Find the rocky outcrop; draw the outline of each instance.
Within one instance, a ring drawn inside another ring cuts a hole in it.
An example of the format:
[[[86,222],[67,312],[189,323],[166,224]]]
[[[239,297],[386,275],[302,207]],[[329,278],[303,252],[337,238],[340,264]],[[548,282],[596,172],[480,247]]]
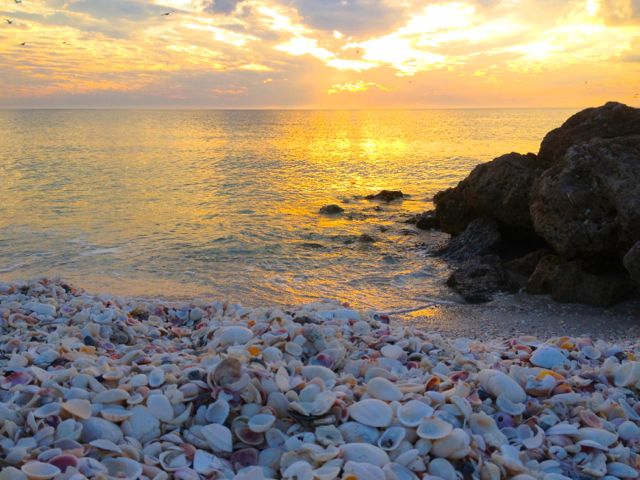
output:
[[[537,181],[532,198],[531,215],[536,232],[550,244],[555,251],[569,258],[603,256],[621,258],[640,237],[640,135],[608,139],[597,139],[571,147],[561,162],[546,170]]]
[[[330,204],[324,206],[319,209],[319,213],[321,214],[328,215],[336,215],[340,214],[344,212],[344,209],[338,205],[334,204]]]
[[[456,269],[449,283],[467,298],[489,298],[484,287],[472,280],[479,270],[469,265],[482,264],[487,253],[497,254],[512,277],[526,285],[526,291],[533,294],[549,294],[558,301],[587,303],[602,306],[611,305],[635,293],[631,277],[640,285],[640,142],[640,110],[612,102],[598,108],[591,108],[578,113],[545,136],[538,155],[510,153],[474,168],[470,175],[455,187],[439,193],[434,197],[435,220],[442,230],[453,235],[446,253]],[[500,289],[493,280],[499,276],[494,265],[488,284]],[[470,291],[475,285],[480,289],[476,297]]]
[[[573,146],[590,140],[594,138],[613,138],[640,134],[640,109],[634,108],[615,102],[609,102],[603,106],[595,108],[588,108],[572,116],[560,127],[549,132],[542,141],[538,157],[539,164],[545,168],[560,162],[569,148]]]
[[[416,228],[423,230],[430,230],[440,228],[440,223],[436,215],[435,211],[429,210],[417,216],[415,220],[415,224]]]
[[[492,300],[496,292],[508,292],[513,293],[518,290],[518,286],[513,280],[503,266],[500,258],[496,255],[488,255],[481,257],[474,257],[462,263],[451,275],[447,281],[447,285],[458,293],[469,303],[483,303]]]
[[[378,193],[365,196],[365,199],[370,200],[374,200],[389,203],[396,200],[402,200],[405,196],[401,191],[397,190],[383,190]]]
[[[443,231],[453,234],[461,233],[472,220],[479,217],[492,218],[509,227],[532,234],[533,228],[529,211],[529,198],[531,189],[536,179],[543,171],[538,164],[536,155],[532,154],[523,155],[516,153],[510,153],[497,158],[492,161],[475,167],[469,176],[455,187],[439,193],[434,197],[437,218]]]

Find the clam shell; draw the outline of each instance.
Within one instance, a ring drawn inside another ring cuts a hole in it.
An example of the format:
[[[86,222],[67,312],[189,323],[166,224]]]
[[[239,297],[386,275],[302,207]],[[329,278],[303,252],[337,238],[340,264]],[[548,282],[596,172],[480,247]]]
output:
[[[542,346],[534,351],[530,359],[531,363],[536,366],[549,369],[554,369],[568,364],[568,360],[559,349],[549,346]]]
[[[403,399],[403,394],[397,386],[385,378],[381,377],[375,377],[367,382],[367,393],[374,398],[385,401],[397,401]]]
[[[174,415],[173,408],[169,400],[166,395],[160,394],[155,394],[148,397],[147,402],[147,407],[150,413],[154,416],[159,420],[163,422],[169,422],[173,419]]]
[[[431,440],[435,440],[443,438],[450,434],[453,430],[453,426],[449,423],[437,417],[425,417],[419,424],[417,430],[417,435],[421,438]]]
[[[525,402],[527,398],[526,394],[520,385],[512,378],[504,373],[497,370],[486,369],[480,371],[478,374],[478,380],[483,389],[495,397],[502,396],[512,402],[517,403],[521,403]]]
[[[381,468],[382,467],[390,462],[388,454],[380,448],[366,443],[347,443],[341,447],[342,457],[345,461],[349,461],[365,463],[375,465]]]
[[[469,452],[471,439],[468,433],[460,428],[456,428],[443,438],[440,438],[434,441],[431,449],[430,454],[436,457],[441,457],[453,459],[457,459],[464,458]]]
[[[270,429],[273,425],[277,419],[273,415],[267,414],[257,414],[250,418],[248,425],[249,429],[254,432],[263,433]]]
[[[71,399],[61,404],[62,409],[66,411],[72,415],[81,419],[85,420],[91,417],[92,409],[91,404],[88,400],[80,399]]]
[[[33,462],[29,462],[22,466],[21,471],[26,474],[29,479],[38,480],[46,480],[51,479],[62,473],[60,469],[54,465],[49,465],[51,464],[34,461]]]
[[[114,477],[131,479],[132,480],[139,479],[143,472],[142,465],[138,462],[126,457],[111,457],[103,459],[101,463],[106,467],[109,474]]]
[[[432,407],[423,402],[416,400],[410,400],[410,401],[398,407],[397,414],[396,414],[399,421],[402,425],[409,427],[417,427],[422,419],[433,414],[434,411]]]
[[[373,399],[365,399],[353,404],[349,408],[349,415],[356,421],[362,424],[373,427],[385,427],[390,425],[393,418],[393,411],[390,406],[381,400]]]
[[[231,453],[233,448],[232,432],[226,427],[219,424],[210,424],[202,427],[201,432],[204,437],[213,451]]]
[[[613,376],[615,385],[621,387],[636,385],[640,382],[640,362],[636,361],[630,361],[622,364],[615,369]]]
[[[225,400],[220,398],[213,403],[208,406],[205,415],[206,420],[210,423],[224,424],[229,414],[230,410],[229,403]]]
[[[377,445],[382,449],[386,451],[392,451],[398,448],[405,437],[406,433],[405,429],[402,427],[388,427],[382,434],[378,440]]]

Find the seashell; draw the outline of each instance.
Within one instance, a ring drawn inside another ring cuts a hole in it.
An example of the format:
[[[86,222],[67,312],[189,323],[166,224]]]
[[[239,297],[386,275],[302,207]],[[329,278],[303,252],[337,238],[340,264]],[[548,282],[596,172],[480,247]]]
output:
[[[396,345],[385,345],[380,349],[380,353],[385,357],[393,360],[397,360],[405,353],[403,349]]]
[[[205,419],[210,423],[224,424],[229,414],[230,410],[229,403],[225,400],[220,398],[213,403],[208,406],[205,415]]]
[[[381,377],[375,377],[367,382],[367,393],[374,398],[385,401],[397,401],[403,399],[403,394],[397,386],[385,378]]]
[[[163,470],[168,472],[172,472],[180,469],[186,467],[188,467],[190,463],[185,454],[182,450],[170,450],[161,453],[159,457],[160,464]]]
[[[621,423],[618,427],[617,431],[620,438],[627,441],[640,438],[640,427],[633,422],[627,420]]]
[[[122,422],[128,419],[133,413],[129,410],[128,410],[121,406],[109,406],[101,409],[100,414],[104,419],[117,423]]]
[[[159,420],[163,422],[169,422],[173,419],[174,415],[173,408],[169,399],[165,396],[167,395],[159,394],[148,396],[147,403],[147,407],[150,413],[154,416]]]
[[[582,423],[589,427],[598,428],[603,428],[603,422],[601,418],[591,411],[585,409],[580,411],[579,416],[582,421]]]
[[[243,449],[237,450],[231,455],[230,460],[233,467],[237,470],[250,466],[254,466],[258,464],[259,451],[254,448],[245,448]]]
[[[273,415],[267,414],[257,414],[250,418],[248,423],[248,427],[251,431],[259,433],[263,433],[270,429],[277,419]]]
[[[298,357],[302,356],[303,352],[303,350],[302,346],[294,342],[287,342],[285,345],[285,351],[289,354],[294,357]]]
[[[379,431],[375,428],[356,422],[346,422],[338,427],[346,443],[364,443],[375,444],[380,435]]]
[[[502,372],[495,370],[486,369],[480,371],[478,374],[478,380],[483,389],[495,397],[501,396],[515,403],[521,403],[525,402],[527,398],[526,394],[522,388],[514,379]]]
[[[607,464],[606,470],[608,474],[618,478],[627,479],[632,479],[639,478],[640,474],[637,469],[630,466],[626,464],[619,462],[612,462]]]
[[[373,445],[362,443],[348,443],[341,446],[342,457],[345,461],[349,461],[365,463],[375,465],[381,468],[390,462],[389,457],[385,451]]]
[[[12,467],[7,467],[0,470],[0,480],[28,480],[27,476],[20,470],[16,468]]]
[[[54,465],[49,465],[51,464],[34,461],[33,462],[29,462],[22,466],[21,471],[26,474],[29,479],[34,480],[46,480],[51,479],[62,473],[60,469]]]
[[[390,425],[393,418],[393,411],[390,406],[381,400],[373,399],[365,399],[351,405],[348,410],[351,417],[356,421],[362,424],[373,427],[385,427]]]
[[[210,424],[201,428],[201,432],[204,437],[213,451],[231,453],[233,448],[232,432],[226,427],[219,424]]]
[[[313,476],[314,480],[333,480],[339,477],[341,468],[338,466],[325,464],[321,467],[313,470]]]
[[[103,459],[101,463],[106,467],[110,476],[120,478],[125,478],[133,480],[140,478],[143,472],[142,465],[136,461],[126,457],[110,457]]]
[[[218,386],[228,388],[240,381],[242,374],[242,365],[238,359],[229,357],[217,364],[209,375],[212,386]]]
[[[87,443],[94,440],[105,439],[117,444],[122,440],[123,434],[121,430],[118,426],[111,422],[100,418],[93,417],[81,422],[82,433],[80,437],[82,441]]]
[[[578,428],[575,426],[564,422],[553,426],[546,430],[546,435],[549,436],[564,435],[573,436],[577,436],[579,432]]]
[[[363,462],[348,461],[344,467],[345,477],[342,478],[350,479],[385,480],[385,475],[384,471],[381,467]]]
[[[640,382],[640,362],[636,361],[630,361],[622,364],[615,369],[613,375],[615,385],[619,387],[624,387],[636,385]]]
[[[50,403],[43,405],[32,412],[36,418],[46,418],[46,417],[59,415],[61,411],[61,405],[58,403]]]
[[[326,446],[332,445],[336,446],[345,443],[342,434],[339,429],[332,425],[321,425],[323,426],[318,426],[315,430],[316,439],[321,445]]]
[[[440,478],[444,480],[457,480],[457,474],[455,469],[449,461],[443,458],[435,458],[429,462],[429,466],[428,469],[430,474]]]
[[[88,400],[80,399],[71,399],[61,404],[62,409],[66,411],[74,416],[84,420],[90,418],[92,413],[91,404]]]
[[[445,437],[453,431],[453,426],[449,423],[437,417],[425,417],[419,424],[417,431],[417,435],[421,438],[432,440],[440,439]]]
[[[122,449],[116,445],[116,444],[109,440],[103,439],[97,439],[89,442],[90,445],[101,450],[113,453],[122,453]]]
[[[496,400],[496,406],[503,412],[508,414],[512,416],[516,416],[520,415],[524,412],[526,407],[523,403],[516,403],[511,401],[507,396],[503,395],[499,395]]]
[[[412,400],[398,407],[396,416],[401,424],[407,427],[417,427],[422,419],[433,414],[434,411],[432,407],[423,402],[416,400]]]
[[[164,370],[161,368],[155,368],[148,374],[148,385],[152,388],[157,388],[164,384],[166,375]]]
[[[223,345],[243,345],[250,341],[253,337],[253,332],[246,327],[238,326],[227,326],[219,329],[216,333],[216,339]]]
[[[530,362],[535,366],[550,369],[561,367],[568,364],[568,360],[560,350],[550,346],[544,345],[534,351],[530,358]]]
[[[304,461],[297,461],[288,466],[282,473],[282,478],[285,480],[313,480],[313,471],[312,466],[308,463]]]
[[[67,419],[67,420],[60,422],[56,428],[55,439],[58,440],[65,438],[76,440],[80,437],[83,430],[83,425],[84,421],[78,422],[73,419]]]
[[[224,465],[219,458],[205,451],[197,449],[195,453],[193,461],[193,468],[197,473],[205,475],[211,475],[217,472],[223,472],[225,469]]]
[[[382,434],[378,440],[377,445],[381,448],[386,451],[392,451],[398,448],[405,437],[406,433],[405,429],[402,427],[388,427]]]
[[[152,415],[146,407],[138,405],[131,410],[132,416],[122,424],[122,431],[125,435],[130,436],[143,443],[159,435],[160,429],[160,423],[156,417]]]
[[[79,466],[79,462],[77,457],[73,455],[67,454],[60,454],[48,460],[48,463],[57,467],[60,471],[64,473],[69,468],[75,469]]]
[[[609,447],[618,440],[618,435],[603,429],[587,427],[578,429],[577,438],[580,440],[590,440],[595,442],[605,447]]]
[[[469,421],[469,425],[473,433],[479,435],[491,446],[498,448],[502,445],[507,443],[508,441],[506,437],[499,429],[494,419],[483,412],[470,414]]]
[[[436,457],[440,457],[454,459],[464,458],[469,452],[471,439],[468,433],[458,427],[449,434],[443,438],[438,439],[433,442],[430,452],[430,454]]]
[[[304,378],[308,380],[311,380],[315,378],[319,378],[323,380],[325,384],[333,383],[336,379],[336,375],[333,371],[328,368],[318,365],[310,365],[302,367],[301,372]]]

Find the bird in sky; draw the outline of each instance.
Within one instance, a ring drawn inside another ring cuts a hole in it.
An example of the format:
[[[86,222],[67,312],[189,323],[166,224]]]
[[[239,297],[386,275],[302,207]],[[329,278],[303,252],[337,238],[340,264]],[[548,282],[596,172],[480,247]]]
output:
[[[160,15],[162,16],[168,16],[174,13],[175,13],[175,9],[174,11],[165,12]]]
[[[13,20],[9,19],[5,19],[6,22],[8,22],[6,23],[10,25],[13,24]]]
[[[22,0],[14,0],[16,4],[21,4],[22,2]]]

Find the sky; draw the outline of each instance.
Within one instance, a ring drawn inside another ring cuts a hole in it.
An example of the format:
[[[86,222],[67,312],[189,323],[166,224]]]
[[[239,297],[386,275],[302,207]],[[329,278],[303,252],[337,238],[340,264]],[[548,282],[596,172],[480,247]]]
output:
[[[0,107],[301,108],[451,108],[480,107],[586,107],[614,100],[640,106],[640,0],[151,0],[0,0]]]

